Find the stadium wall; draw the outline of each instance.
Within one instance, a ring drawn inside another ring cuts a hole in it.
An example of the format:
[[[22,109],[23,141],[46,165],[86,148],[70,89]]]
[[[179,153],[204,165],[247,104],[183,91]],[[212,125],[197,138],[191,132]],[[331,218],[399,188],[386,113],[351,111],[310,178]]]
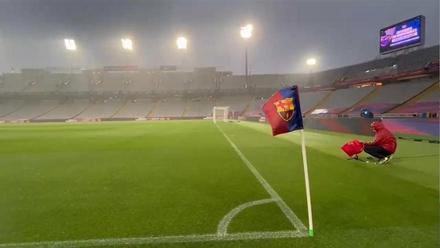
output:
[[[372,135],[370,125],[373,120],[372,119],[354,118],[305,118],[305,129],[313,129],[355,134],[366,135]],[[396,134],[439,137],[438,119],[410,118],[388,118],[383,120],[385,126],[392,132]]]

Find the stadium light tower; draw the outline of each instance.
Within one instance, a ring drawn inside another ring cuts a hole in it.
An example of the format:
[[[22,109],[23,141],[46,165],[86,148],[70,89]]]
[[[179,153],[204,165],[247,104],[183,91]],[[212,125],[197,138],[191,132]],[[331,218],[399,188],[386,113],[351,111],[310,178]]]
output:
[[[64,42],[66,50],[71,51],[76,51],[77,49],[77,47],[74,39],[70,39],[66,38],[65,40],[64,38]]]
[[[241,27],[240,30],[240,34],[241,38],[245,40],[245,41],[250,39],[252,36],[253,29],[253,25],[252,24],[248,24],[246,25]],[[245,79],[246,87],[250,86],[249,85],[249,81],[248,64],[248,47],[246,43],[245,48]]]
[[[187,38],[186,38],[182,36],[181,36],[179,37],[178,37],[176,41],[177,49],[180,50],[187,50],[188,46],[188,42]]]
[[[133,41],[129,38],[122,38],[121,40],[121,44],[123,49],[128,51],[132,51],[133,49]]]

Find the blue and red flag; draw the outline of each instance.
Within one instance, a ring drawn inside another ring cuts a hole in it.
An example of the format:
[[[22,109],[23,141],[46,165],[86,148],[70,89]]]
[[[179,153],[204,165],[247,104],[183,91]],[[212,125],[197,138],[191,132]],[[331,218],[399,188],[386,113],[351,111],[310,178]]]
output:
[[[298,91],[298,86],[291,86],[293,87],[284,88],[280,90],[270,97],[267,102],[263,106],[263,111],[265,114],[266,118],[272,127],[272,131],[274,136],[296,130],[303,129],[303,122]]]

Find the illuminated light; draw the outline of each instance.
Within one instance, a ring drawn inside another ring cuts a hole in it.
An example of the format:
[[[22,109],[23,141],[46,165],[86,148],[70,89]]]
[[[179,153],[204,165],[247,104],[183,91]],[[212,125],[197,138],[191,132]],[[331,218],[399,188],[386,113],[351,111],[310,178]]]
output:
[[[188,40],[184,37],[180,36],[182,37],[178,37],[176,41],[177,48],[180,50],[186,50],[188,45]]]
[[[317,64],[317,60],[314,58],[309,58],[306,60],[306,64],[310,66],[313,66]]]
[[[328,113],[328,109],[316,109],[310,114],[324,114]]]
[[[133,50],[133,43],[131,39],[127,38],[122,38],[121,41],[122,48],[125,50],[129,50],[129,51]]]
[[[71,39],[64,39],[64,42],[66,50],[73,51],[77,50],[77,46],[76,45],[75,40]]]
[[[240,34],[243,39],[248,39],[252,37],[253,27],[253,25],[249,24],[245,25],[247,26],[242,26],[240,30]]]

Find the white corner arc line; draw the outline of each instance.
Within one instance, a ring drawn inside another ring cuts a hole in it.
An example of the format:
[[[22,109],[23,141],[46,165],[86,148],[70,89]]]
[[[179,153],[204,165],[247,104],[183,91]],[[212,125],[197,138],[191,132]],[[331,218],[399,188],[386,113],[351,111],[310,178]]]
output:
[[[238,155],[244,163],[272,198],[277,199],[276,202],[282,211],[296,229],[301,232],[307,232],[307,228],[279,195],[262,176],[258,171],[233,142],[216,123],[215,125],[228,142]]]
[[[279,199],[275,199],[269,198],[271,199],[265,199],[254,201],[249,202],[242,204],[237,207],[233,209],[226,215],[223,218],[218,225],[217,230],[217,235],[222,236],[228,235],[227,234],[227,230],[230,223],[235,216],[242,211],[247,208],[253,207],[254,206],[261,205],[274,202],[278,200]]]
[[[29,248],[41,248],[46,247],[57,248],[88,247],[111,246],[117,246],[140,245],[151,244],[176,243],[187,243],[202,242],[223,241],[246,240],[274,239],[307,237],[307,234],[297,231],[277,231],[275,232],[249,232],[229,234],[224,236],[220,236],[216,234],[200,234],[188,235],[166,236],[137,237],[127,238],[92,239],[86,240],[49,241],[17,243],[6,243],[0,244],[0,248],[8,248],[6,247],[14,248],[18,247]]]

